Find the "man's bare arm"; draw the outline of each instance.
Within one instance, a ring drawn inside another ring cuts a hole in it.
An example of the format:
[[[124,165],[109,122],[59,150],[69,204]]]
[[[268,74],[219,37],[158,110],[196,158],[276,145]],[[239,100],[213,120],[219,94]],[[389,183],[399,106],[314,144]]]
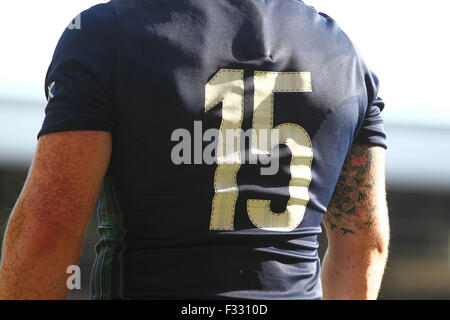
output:
[[[322,271],[322,279],[324,299],[377,299],[388,255],[389,237],[389,222],[385,191],[385,150],[380,147],[371,147],[363,145],[354,145],[347,157],[334,193],[323,220],[328,240],[328,248],[324,259]]]
[[[109,163],[111,152],[111,136],[108,132],[75,131],[44,135],[39,140],[36,154],[25,185],[11,216],[4,240],[0,274],[0,299],[65,299],[69,293],[66,284],[67,276],[66,271],[68,266],[78,264],[85,229],[96,202],[101,183]]]

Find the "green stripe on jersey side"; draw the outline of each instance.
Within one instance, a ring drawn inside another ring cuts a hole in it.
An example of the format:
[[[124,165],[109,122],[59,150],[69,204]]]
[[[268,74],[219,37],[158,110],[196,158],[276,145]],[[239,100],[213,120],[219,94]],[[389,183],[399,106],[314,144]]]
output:
[[[121,268],[120,255],[124,248],[122,240],[123,232],[121,224],[121,217],[119,208],[115,200],[113,184],[111,177],[106,175],[99,194],[98,215],[99,222],[98,229],[100,239],[96,246],[97,257],[93,269],[93,274],[91,286],[92,294],[92,299],[99,300],[120,299],[120,286]]]

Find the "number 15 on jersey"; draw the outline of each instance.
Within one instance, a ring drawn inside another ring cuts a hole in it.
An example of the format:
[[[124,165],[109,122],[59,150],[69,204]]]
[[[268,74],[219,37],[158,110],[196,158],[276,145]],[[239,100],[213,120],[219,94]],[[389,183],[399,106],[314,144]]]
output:
[[[271,154],[274,147],[280,144],[286,144],[292,153],[290,166],[291,178],[289,185],[289,198],[285,212],[275,213],[270,210],[270,200],[251,199],[247,200],[247,210],[249,218],[255,226],[263,230],[279,232],[289,232],[298,227],[302,220],[309,200],[308,188],[311,182],[311,167],[313,156],[313,151],[311,139],[305,129],[295,123],[284,123],[273,128],[274,101],[274,92],[290,93],[295,92],[313,92],[310,72],[273,72],[255,71],[254,76],[254,89],[253,128],[251,142],[251,153],[255,155]],[[222,120],[217,149],[217,167],[214,178],[214,185],[215,193],[212,203],[210,230],[234,230],[234,219],[236,203],[239,191],[237,183],[237,174],[241,166],[240,143],[240,137],[234,135],[230,153],[229,139],[225,139],[228,130],[237,130],[241,129],[244,114],[244,70],[222,69],[205,85],[205,113],[222,101]],[[272,138],[273,129],[278,133],[278,141]]]

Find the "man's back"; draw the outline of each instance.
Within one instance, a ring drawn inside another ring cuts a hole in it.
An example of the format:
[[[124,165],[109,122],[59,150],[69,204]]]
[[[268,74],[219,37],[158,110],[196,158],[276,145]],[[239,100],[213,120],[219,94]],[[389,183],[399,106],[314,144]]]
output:
[[[384,105],[376,98],[377,81],[364,64],[345,35],[331,19],[299,1],[290,0],[254,1],[113,1],[93,8],[81,14],[81,29],[67,30],[60,41],[47,77],[47,85],[53,89],[41,135],[53,132],[85,129],[112,131],[113,153],[98,205],[100,239],[91,287],[93,298],[202,298],[223,297],[287,299],[321,299],[320,263],[317,251],[317,235],[321,232],[320,223],[334,189],[346,156],[353,143],[385,144],[380,112]],[[242,154],[233,147],[231,152],[223,151],[231,141],[227,139],[208,139],[202,136],[209,129],[254,131],[251,139],[235,138],[244,145]],[[265,165],[250,162],[252,155],[273,154],[272,161],[279,161],[279,170],[269,175],[263,174]],[[266,147],[250,140],[260,136],[265,128],[269,136],[274,128],[279,130],[279,142]],[[207,160],[211,145],[215,147],[213,164]]]

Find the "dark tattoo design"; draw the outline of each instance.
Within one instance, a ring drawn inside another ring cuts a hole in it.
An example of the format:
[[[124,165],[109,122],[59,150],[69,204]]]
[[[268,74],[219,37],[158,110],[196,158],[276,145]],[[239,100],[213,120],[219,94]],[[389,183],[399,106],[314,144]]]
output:
[[[375,223],[375,219],[371,220],[373,221],[364,222],[364,224],[368,226],[369,228],[373,226],[372,225]]]
[[[352,230],[351,230],[341,227],[340,229],[343,233],[343,235],[346,235],[348,233],[354,234],[356,233]]]
[[[326,214],[323,221],[332,230],[340,230],[344,236],[350,234],[356,235],[356,231],[370,228],[376,223],[375,212],[377,208],[371,201],[370,196],[375,180],[375,173],[371,165],[373,158],[370,149],[364,146],[354,146],[348,156],[343,166],[340,177],[337,184]]]

